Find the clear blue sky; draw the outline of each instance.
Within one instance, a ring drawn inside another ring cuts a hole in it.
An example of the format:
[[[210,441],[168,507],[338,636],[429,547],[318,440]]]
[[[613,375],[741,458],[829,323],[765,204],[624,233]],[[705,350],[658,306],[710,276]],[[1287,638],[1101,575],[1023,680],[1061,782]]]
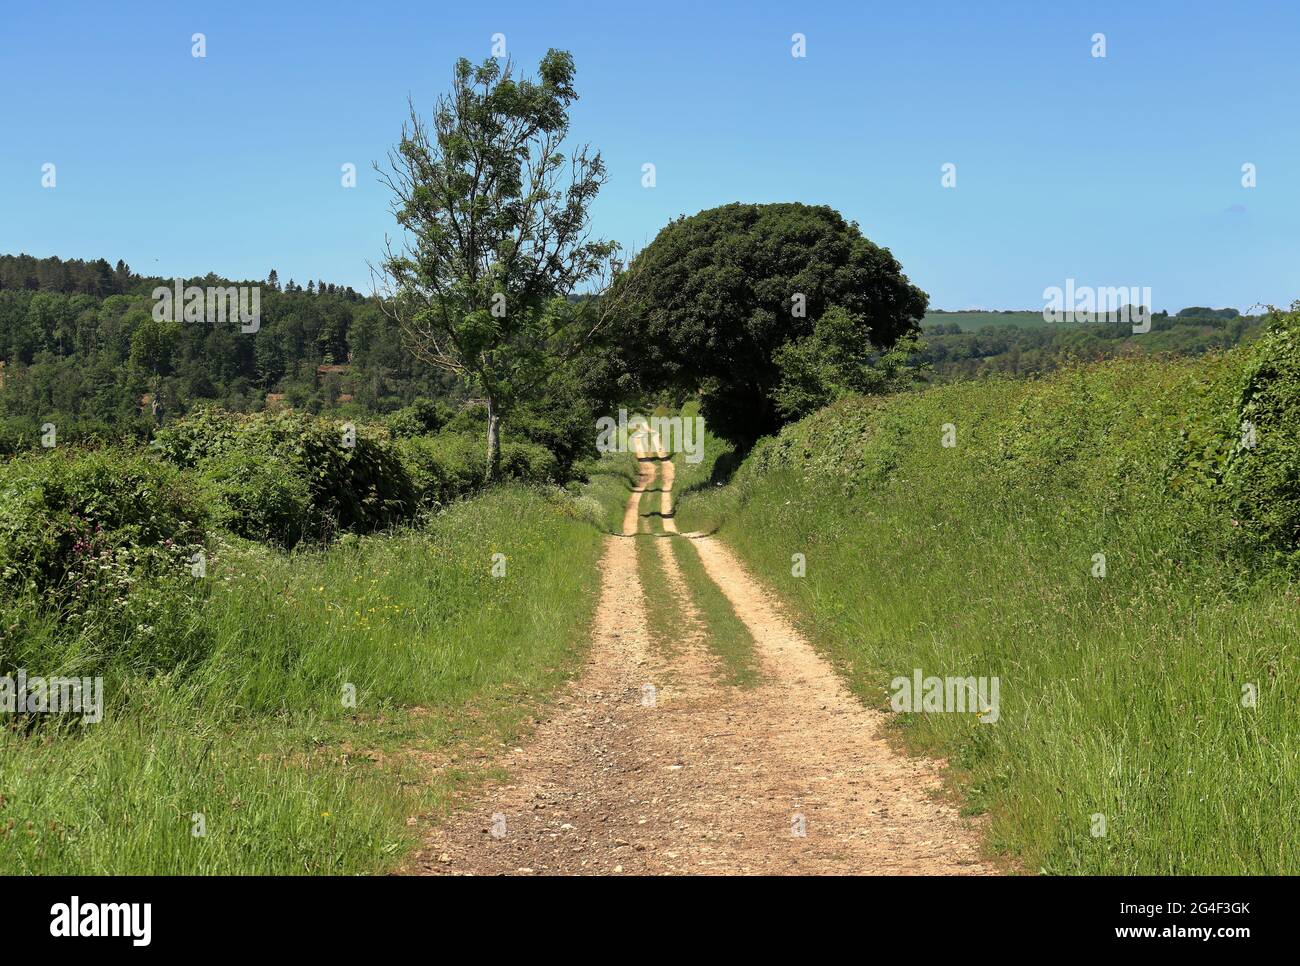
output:
[[[307,3],[8,3],[0,33],[0,251],[124,260],[144,273],[262,278],[274,266],[283,280],[319,278],[365,288],[391,222],[386,196],[370,168],[398,138],[408,92],[424,110],[447,85],[456,56],[487,57],[493,32],[505,33],[510,54],[530,70],[549,46],[573,51],[581,97],[573,111],[573,134],[603,150],[612,177],[594,210],[597,233],[642,248],[670,218],[732,201],[799,201],[833,205],[894,254],[936,308],[1038,308],[1049,285],[1151,286],[1156,309],[1198,304],[1241,307],[1300,298],[1300,4],[1277,2],[908,3],[496,2],[491,4],[320,2]],[[358,165],[359,187],[340,187],[342,163]],[[57,189],[41,188],[41,165],[57,164]],[[807,58],[789,55],[793,32],[807,35]],[[207,34],[207,58],[191,57],[192,33]],[[1241,187],[1241,165],[1257,165],[1258,188]],[[940,167],[957,164],[957,188],[942,189]],[[657,165],[657,188],[640,186],[644,162]],[[1095,32],[1106,34],[1107,58],[1089,56]]]

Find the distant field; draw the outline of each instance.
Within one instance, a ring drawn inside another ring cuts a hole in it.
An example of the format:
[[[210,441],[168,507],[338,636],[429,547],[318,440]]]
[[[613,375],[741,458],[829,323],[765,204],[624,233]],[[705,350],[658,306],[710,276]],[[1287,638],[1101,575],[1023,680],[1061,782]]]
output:
[[[927,312],[922,322],[924,328],[940,324],[958,324],[963,331],[972,331],[991,326],[1011,325],[1021,327],[1039,327],[1047,325],[1041,310],[1025,310],[1004,312]]]

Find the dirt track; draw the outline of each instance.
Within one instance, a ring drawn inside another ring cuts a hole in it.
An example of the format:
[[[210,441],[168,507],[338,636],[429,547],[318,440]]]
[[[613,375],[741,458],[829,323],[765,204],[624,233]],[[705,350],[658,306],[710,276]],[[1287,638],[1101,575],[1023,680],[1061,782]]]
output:
[[[671,654],[652,646],[637,563],[637,541],[655,540],[675,592],[691,594],[667,542],[680,539],[671,515],[672,462],[639,454],[641,472],[624,520],[624,535],[605,538],[601,591],[586,668],[559,699],[529,743],[500,762],[511,778],[433,831],[411,870],[428,874],[993,874],[996,870],[981,858],[977,833],[933,793],[940,787],[936,763],[895,754],[881,735],[883,714],[863,707],[784,615],[779,604],[715,537],[694,538],[702,563],[754,638],[762,676],[759,685],[744,690],[723,683],[696,605],[685,599]],[[664,534],[642,533],[641,497],[654,480],[661,466]]]

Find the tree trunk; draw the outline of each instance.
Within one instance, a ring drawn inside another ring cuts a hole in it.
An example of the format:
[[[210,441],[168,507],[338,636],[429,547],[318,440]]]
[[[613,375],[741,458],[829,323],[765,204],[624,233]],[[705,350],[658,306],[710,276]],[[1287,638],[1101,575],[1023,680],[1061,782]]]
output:
[[[488,423],[487,432],[487,455],[486,478],[488,482],[495,482],[499,476],[500,464],[499,430],[501,417],[495,406],[493,398],[489,396],[487,400]]]

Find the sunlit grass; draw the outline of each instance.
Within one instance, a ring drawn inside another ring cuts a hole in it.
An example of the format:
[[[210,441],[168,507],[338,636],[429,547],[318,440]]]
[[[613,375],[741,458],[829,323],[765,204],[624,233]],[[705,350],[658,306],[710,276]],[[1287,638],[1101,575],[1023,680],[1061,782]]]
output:
[[[341,542],[330,549],[283,554],[246,547],[226,549],[209,570],[210,589],[194,616],[197,659],[170,674],[118,679],[104,722],[59,733],[0,730],[0,873],[372,873],[399,863],[427,830],[427,819],[450,806],[452,794],[482,776],[479,749],[493,754],[528,726],[531,710],[576,668],[586,643],[603,534],[573,501],[511,486],[456,505],[425,528]],[[492,576],[493,553],[505,555],[505,575]]]
[[[948,758],[968,812],[988,812],[988,843],[1034,872],[1119,874],[1300,873],[1300,848],[1292,831],[1300,815],[1300,719],[1295,714],[1300,623],[1295,589],[1279,577],[1247,581],[1223,551],[1228,528],[1194,492],[1184,497],[1159,481],[1183,411],[1193,411],[1218,392],[1213,360],[1178,367],[1152,363],[1113,366],[1091,375],[1065,374],[1038,384],[966,384],[897,399],[878,408],[840,407],[789,440],[789,454],[765,471],[742,472],[733,486],[688,497],[677,516],[682,529],[713,529],[802,614],[804,629],[844,673],[865,703],[888,709],[891,679],[913,673],[1000,677],[1000,719],[989,725],[963,714],[899,714],[894,723],[912,749]],[[951,420],[958,428],[958,447],[942,448],[940,427]],[[795,552],[807,555],[807,576],[792,577],[790,559]],[[1106,576],[1094,576],[1097,553],[1106,554]],[[1242,705],[1250,686],[1259,692],[1255,708]]]

